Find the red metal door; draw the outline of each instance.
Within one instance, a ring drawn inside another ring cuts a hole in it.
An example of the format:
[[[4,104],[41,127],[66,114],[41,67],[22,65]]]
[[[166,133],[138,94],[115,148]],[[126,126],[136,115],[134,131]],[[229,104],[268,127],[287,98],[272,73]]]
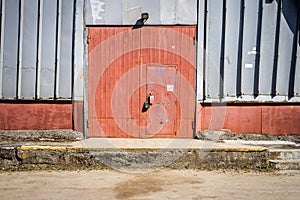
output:
[[[195,70],[194,66],[195,56],[195,50],[194,39],[196,26],[160,27],[157,26],[153,27],[143,27],[139,29],[132,29],[132,27],[89,27],[89,56],[88,79],[88,137],[135,137],[139,138],[152,137],[171,137],[192,138],[192,127],[194,112],[194,96]],[[153,104],[147,109],[144,108],[146,102]]]
[[[180,113],[177,106],[176,97],[174,93],[176,86],[176,82],[177,66],[168,66],[151,64],[146,66],[146,100],[144,103],[142,112],[146,112],[146,126],[145,133],[144,137],[176,137],[176,113]]]

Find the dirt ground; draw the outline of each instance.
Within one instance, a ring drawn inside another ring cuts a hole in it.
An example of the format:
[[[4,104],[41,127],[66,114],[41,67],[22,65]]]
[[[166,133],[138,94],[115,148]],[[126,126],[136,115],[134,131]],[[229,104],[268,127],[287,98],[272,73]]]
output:
[[[119,199],[123,200],[130,199],[220,199],[273,199],[299,199],[300,195],[300,174],[279,174],[262,172],[212,171],[178,170],[162,170],[143,173],[132,173],[108,170],[90,171],[41,171],[19,172],[6,172],[0,173],[0,200],[11,199],[89,199]]]

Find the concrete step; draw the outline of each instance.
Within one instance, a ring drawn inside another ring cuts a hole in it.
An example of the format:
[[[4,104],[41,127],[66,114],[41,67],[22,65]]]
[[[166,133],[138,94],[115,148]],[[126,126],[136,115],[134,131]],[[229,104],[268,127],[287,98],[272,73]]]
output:
[[[258,169],[262,170],[268,168],[269,153],[266,148],[254,146],[235,145],[188,139],[116,139],[99,138],[95,139],[88,139],[75,142],[65,145],[60,144],[54,145],[36,144],[20,145],[12,147],[0,145],[3,150],[0,154],[0,169],[4,170],[21,169],[31,170],[36,169],[93,169],[110,168],[120,170],[149,170],[161,168],[180,169]]]
[[[300,149],[270,149],[269,152],[269,156],[271,160],[292,160],[297,159],[295,160],[300,160]]]
[[[269,166],[274,169],[281,170],[300,170],[300,159],[293,159],[291,160],[269,160]]]

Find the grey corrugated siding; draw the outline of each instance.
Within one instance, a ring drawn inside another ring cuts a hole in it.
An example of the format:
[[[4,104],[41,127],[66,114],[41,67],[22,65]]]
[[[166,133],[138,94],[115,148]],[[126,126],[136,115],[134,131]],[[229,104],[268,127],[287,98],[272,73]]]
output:
[[[300,3],[296,0],[199,0],[198,21],[198,81],[198,99],[205,102],[234,101],[244,101],[248,102],[259,101],[299,101],[300,95],[300,74],[299,17]],[[71,99],[73,91],[76,99],[83,99],[83,33],[82,0],[78,0],[81,11],[76,21],[77,31],[77,39],[72,38],[73,34],[74,0],[0,0],[1,15],[0,28],[0,99]],[[148,24],[160,25],[179,24],[196,24],[196,0],[176,0],[172,1],[162,0],[149,1],[139,0],[134,1],[118,0],[106,0],[96,1],[88,0],[86,5],[87,9],[86,18],[88,25],[133,25],[140,16],[140,12],[149,12],[150,16]],[[98,13],[93,14],[90,6],[99,6]],[[72,84],[76,85],[72,92]],[[76,61],[78,65],[73,66]],[[78,40],[78,45],[74,44]]]
[[[299,39],[299,22],[300,2],[296,0],[275,0],[271,1],[257,0],[200,0],[199,4],[198,49],[198,82],[200,86],[198,89],[198,99],[205,102],[236,101],[254,102],[271,101],[299,101],[300,93],[300,65],[299,56],[300,52]]]
[[[75,40],[74,37],[74,25],[75,9],[74,5],[77,1],[71,0],[1,0],[1,27],[0,31],[1,36],[0,73],[0,98],[5,99],[71,99],[72,95],[73,74],[74,54],[73,50]]]

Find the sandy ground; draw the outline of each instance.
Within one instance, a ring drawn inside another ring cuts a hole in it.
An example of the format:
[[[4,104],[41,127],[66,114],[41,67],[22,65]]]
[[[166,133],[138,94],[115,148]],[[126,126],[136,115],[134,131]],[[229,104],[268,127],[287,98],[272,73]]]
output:
[[[258,199],[300,199],[300,173],[290,175],[269,173],[226,171],[227,172],[218,171],[171,170],[165,170],[153,171],[145,173],[132,173],[108,170],[101,170],[97,171],[42,171],[20,172],[6,172],[0,173],[0,200],[11,199],[81,199],[160,199]]]

